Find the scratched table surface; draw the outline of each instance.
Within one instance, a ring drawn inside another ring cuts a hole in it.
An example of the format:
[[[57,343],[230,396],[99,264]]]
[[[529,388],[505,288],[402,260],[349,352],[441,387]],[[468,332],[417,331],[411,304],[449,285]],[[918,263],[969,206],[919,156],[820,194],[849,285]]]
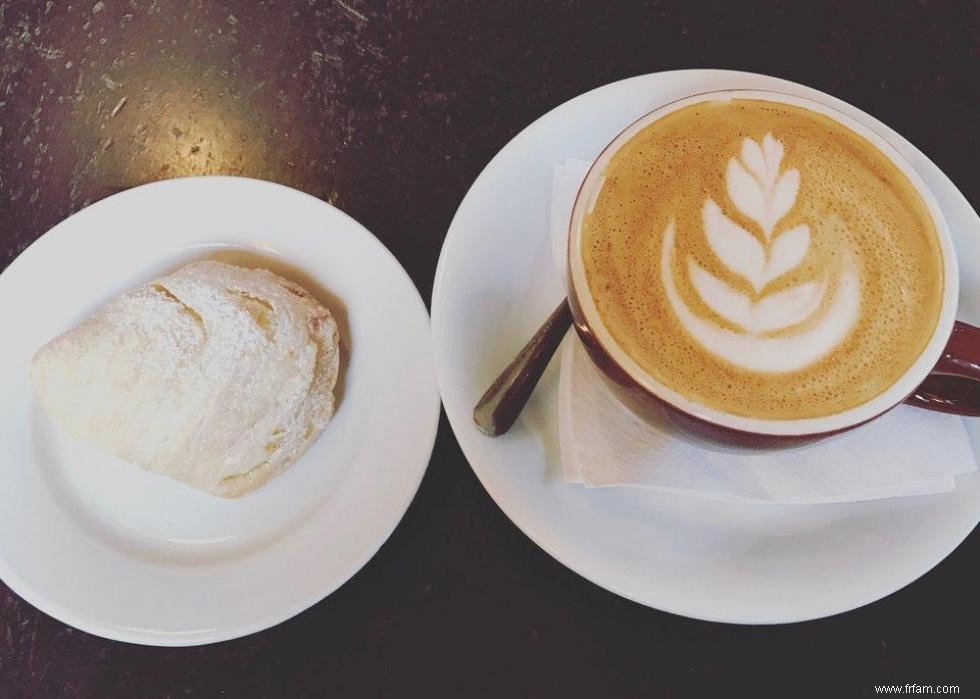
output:
[[[300,1],[42,0],[0,3],[0,269],[54,224],[92,202],[137,184],[185,175],[241,174],[281,182],[331,202],[367,225],[402,262],[428,300],[438,254],[453,213],[474,178],[498,149],[539,115],[583,91],[631,75],[685,67],[728,67],[778,75],[825,90],[883,119],[934,158],[975,206],[980,205],[980,6],[975,2],[720,3],[695,0],[641,4],[565,2]],[[735,627],[685,619],[632,604],[584,581],[539,550],[501,514],[474,477],[444,420],[428,473],[402,524],[371,562],[331,597],[276,628],[236,641],[189,649],[148,648],[106,641],[69,628],[34,609],[0,583],[0,697],[280,697],[361,696],[486,697],[755,696],[873,696],[875,683],[959,684],[963,696],[980,696],[978,654],[980,539],[974,534],[931,573],[885,600],[835,618],[781,627]]]

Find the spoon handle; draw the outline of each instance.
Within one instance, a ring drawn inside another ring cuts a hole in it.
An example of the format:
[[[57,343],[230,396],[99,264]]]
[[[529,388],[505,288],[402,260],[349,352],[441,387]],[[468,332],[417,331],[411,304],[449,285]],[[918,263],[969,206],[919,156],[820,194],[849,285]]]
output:
[[[474,409],[473,418],[478,428],[487,435],[495,437],[505,433],[515,422],[572,322],[571,312],[566,298],[561,303],[515,358],[501,373],[485,393]]]

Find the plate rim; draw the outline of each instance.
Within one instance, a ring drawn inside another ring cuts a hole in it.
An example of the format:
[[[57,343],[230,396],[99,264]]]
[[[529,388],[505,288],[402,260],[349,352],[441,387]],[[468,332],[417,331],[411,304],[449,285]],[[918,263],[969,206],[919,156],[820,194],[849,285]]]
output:
[[[339,208],[306,192],[275,182],[249,177],[230,175],[205,175],[174,177],[145,183],[114,193],[78,210],[55,224],[25,247],[0,273],[0,294],[4,293],[10,270],[18,268],[44,248],[54,244],[71,229],[70,221],[80,214],[91,215],[92,211],[149,189],[226,185],[237,186],[244,184],[261,188],[276,189],[282,193],[311,200],[338,215],[393,263],[396,271],[415,293],[406,295],[412,305],[416,305],[429,340],[427,350],[432,393],[428,430],[424,436],[421,466],[394,511],[389,513],[390,523],[376,542],[366,548],[316,593],[263,615],[250,622],[201,631],[165,632],[101,623],[97,617],[64,605],[57,599],[37,590],[8,563],[0,546],[0,581],[34,608],[69,626],[108,640],[157,647],[188,647],[213,644],[247,636],[272,628],[300,614],[325,599],[348,582],[370,562],[390,538],[414,501],[431,461],[437,438],[442,406],[431,345],[431,317],[421,292],[404,267],[385,244],[361,223]]]
[[[787,624],[834,617],[879,601],[906,587],[928,573],[958,548],[980,522],[980,509],[975,513],[972,523],[955,537],[955,542],[948,548],[940,547],[926,566],[911,576],[885,586],[887,591],[847,606],[795,615],[761,615],[751,618],[740,617],[737,613],[726,615],[699,612],[695,609],[664,603],[649,596],[634,593],[588,569],[581,559],[580,554],[561,551],[522,517],[513,504],[491,486],[476,465],[475,447],[458,435],[472,427],[465,416],[452,413],[443,389],[442,354],[437,338],[442,334],[443,318],[440,310],[445,290],[449,252],[462,238],[455,234],[460,213],[498,161],[525,141],[534,138],[544,122],[555,113],[602,91],[633,82],[638,84],[656,77],[693,77],[697,75],[772,80],[774,85],[780,84],[796,90],[804,90],[829,100],[832,105],[840,103],[857,110],[871,119],[870,129],[884,128],[889,136],[896,133],[872,115],[830,94],[791,80],[755,72],[715,68],[694,68],[658,71],[630,76],[592,88],[557,105],[535,119],[515,135],[487,162],[462,199],[451,221],[440,253],[434,278],[431,306],[431,322],[437,378],[447,418],[468,464],[481,485],[502,513],[537,546],[567,569],[605,590],[636,603],[671,614],[703,621],[748,626]],[[945,182],[957,198],[969,204],[964,195],[943,172]],[[908,144],[914,153],[931,163],[932,161],[912,144]]]

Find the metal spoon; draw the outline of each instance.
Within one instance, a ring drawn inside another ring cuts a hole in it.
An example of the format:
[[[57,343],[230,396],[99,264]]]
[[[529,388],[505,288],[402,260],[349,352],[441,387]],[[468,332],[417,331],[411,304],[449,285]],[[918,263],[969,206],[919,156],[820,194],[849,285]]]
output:
[[[561,303],[519,353],[487,390],[474,409],[473,419],[478,428],[487,435],[494,437],[503,434],[511,427],[526,404],[532,392],[572,322],[571,312],[566,298]]]

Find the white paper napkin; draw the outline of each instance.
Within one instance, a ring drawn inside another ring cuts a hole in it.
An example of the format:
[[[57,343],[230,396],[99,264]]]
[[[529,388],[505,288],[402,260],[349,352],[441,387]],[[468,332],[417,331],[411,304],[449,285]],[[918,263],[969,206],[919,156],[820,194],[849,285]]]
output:
[[[559,389],[559,439],[564,480],[589,486],[633,486],[731,499],[799,504],[845,502],[950,491],[955,487],[954,476],[977,470],[977,460],[963,418],[902,405],[856,430],[810,444],[784,449],[749,451],[730,449],[682,435],[665,412],[653,427],[639,419],[615,397],[588,357],[577,338],[569,336],[562,346]],[[574,197],[590,164],[569,159],[554,169],[551,208],[551,229],[556,269],[564,279],[567,228]]]

